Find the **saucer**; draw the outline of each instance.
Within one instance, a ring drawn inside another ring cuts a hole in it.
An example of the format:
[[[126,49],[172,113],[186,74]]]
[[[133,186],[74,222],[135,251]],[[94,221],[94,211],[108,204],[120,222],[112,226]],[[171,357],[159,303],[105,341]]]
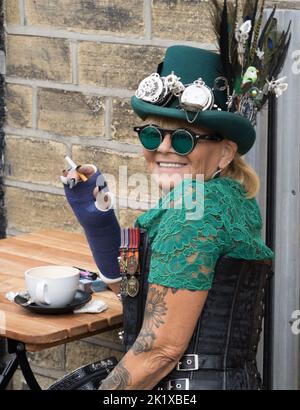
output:
[[[44,314],[53,315],[74,312],[72,311],[81,307],[91,300],[92,297],[91,294],[81,290],[77,290],[75,295],[71,303],[63,307],[52,307],[47,305],[43,306],[37,305],[36,303],[32,303],[24,307],[24,298],[18,295],[14,298],[14,302],[26,309],[32,312],[39,314]]]

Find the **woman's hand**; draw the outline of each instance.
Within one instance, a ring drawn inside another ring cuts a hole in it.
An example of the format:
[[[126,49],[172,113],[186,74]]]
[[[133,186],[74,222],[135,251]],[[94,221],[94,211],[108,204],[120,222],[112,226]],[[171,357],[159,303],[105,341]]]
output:
[[[70,181],[74,180],[73,185],[73,186],[82,181],[80,174],[86,177],[87,178],[91,177],[97,170],[97,169],[94,165],[90,164],[85,164],[77,168],[77,170],[71,169],[67,170],[63,170],[61,179],[64,184],[70,185]]]

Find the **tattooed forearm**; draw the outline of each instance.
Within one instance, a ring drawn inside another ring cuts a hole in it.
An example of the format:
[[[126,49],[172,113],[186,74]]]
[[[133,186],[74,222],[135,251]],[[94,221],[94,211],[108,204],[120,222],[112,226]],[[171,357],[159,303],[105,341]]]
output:
[[[148,332],[142,329],[138,337],[132,347],[132,351],[136,356],[140,353],[147,352],[151,351],[152,348],[156,337],[155,333],[151,332]]]
[[[151,329],[155,326],[157,329],[162,324],[164,324],[163,316],[165,316],[167,311],[164,292],[159,290],[151,285],[148,291],[148,293],[145,310],[143,327],[148,328],[146,329]]]
[[[166,314],[167,310],[165,299],[166,293],[165,289],[161,291],[154,287],[150,285],[149,287],[146,305],[145,309],[143,326],[141,331],[137,339],[132,347],[132,352],[136,355],[144,352],[148,352],[152,349],[156,336],[154,332],[153,333],[154,328],[159,328],[164,322],[163,318]]]
[[[124,389],[131,384],[131,376],[129,372],[126,368],[122,360],[101,384],[99,388],[99,390],[124,390]]]

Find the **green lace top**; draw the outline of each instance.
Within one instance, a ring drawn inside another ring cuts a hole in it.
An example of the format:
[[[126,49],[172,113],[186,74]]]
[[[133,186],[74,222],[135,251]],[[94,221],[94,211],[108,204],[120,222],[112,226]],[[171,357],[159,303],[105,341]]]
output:
[[[247,259],[264,259],[273,257],[273,252],[266,246],[261,238],[262,221],[260,211],[256,199],[248,199],[245,195],[245,190],[239,182],[229,177],[222,177],[203,183],[196,180],[186,179],[166,195],[160,199],[156,206],[137,218],[136,226],[146,229],[148,233],[152,251],[149,276],[149,282],[175,288],[195,290],[207,290],[211,288],[216,260],[223,255],[227,255],[231,257]]]

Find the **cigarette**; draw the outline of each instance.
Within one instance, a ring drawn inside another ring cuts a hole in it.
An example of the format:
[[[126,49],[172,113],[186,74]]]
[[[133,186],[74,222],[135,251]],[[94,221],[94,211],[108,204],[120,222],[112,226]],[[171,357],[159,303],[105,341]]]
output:
[[[74,162],[69,156],[65,156],[65,159],[72,168],[72,169],[76,170],[77,166]],[[82,179],[80,180],[87,181],[88,178],[83,174],[78,172],[77,170],[78,175]]]

